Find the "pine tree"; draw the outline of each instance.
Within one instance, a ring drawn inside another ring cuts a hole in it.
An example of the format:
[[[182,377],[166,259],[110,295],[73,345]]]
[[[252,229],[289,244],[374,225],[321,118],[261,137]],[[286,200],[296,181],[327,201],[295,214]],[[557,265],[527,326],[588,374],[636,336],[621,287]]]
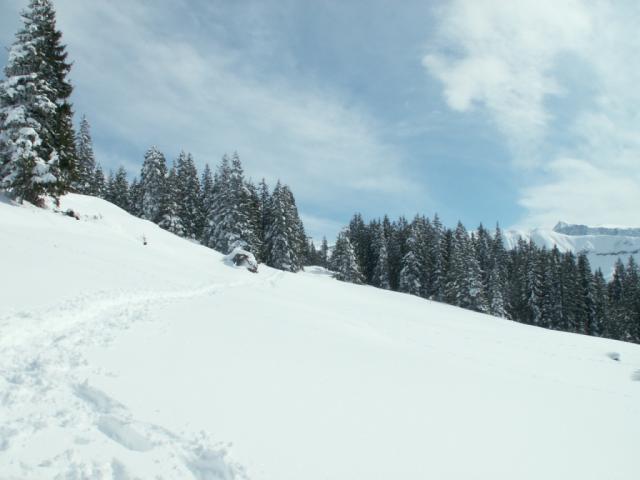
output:
[[[182,227],[183,236],[193,239],[198,239],[201,222],[201,213],[202,215],[200,184],[196,167],[191,154],[187,154],[183,151],[179,155],[176,166],[175,179],[175,183],[173,186],[177,208],[176,214],[180,219]]]
[[[578,255],[577,269],[576,312],[576,324],[578,333],[583,333],[588,335],[592,335],[595,328],[595,306],[593,290],[593,276],[589,262],[585,252]]]
[[[360,284],[364,282],[364,278],[359,268],[357,261],[355,252],[351,243],[347,232],[343,231],[338,235],[331,260],[331,268],[334,272],[334,276],[337,280],[353,283]]]
[[[380,223],[377,222],[372,224],[371,230],[372,246],[375,262],[372,275],[371,284],[379,288],[390,290],[389,265],[389,261],[387,247],[387,240],[385,239],[383,227]],[[323,239],[323,251],[326,244],[326,239]]]
[[[419,251],[420,239],[417,225],[412,225],[406,246],[406,252],[401,261],[401,269],[399,279],[399,291],[410,294],[420,296],[423,290],[422,278],[423,264],[421,260]]]
[[[444,279],[445,275],[444,252],[443,240],[444,234],[444,229],[437,214],[435,213],[427,239],[428,247],[428,269],[427,273],[428,277],[427,286],[428,284],[427,297],[438,301],[442,301],[444,297]]]
[[[575,256],[572,252],[567,252],[563,254],[562,269],[562,290],[563,296],[562,300],[563,310],[563,323],[560,329],[564,331],[572,332],[576,332],[580,331],[580,326],[578,323],[578,307],[577,296],[579,289],[579,283],[578,274]]]
[[[260,254],[261,261],[265,261],[268,255],[266,249],[266,239],[267,229],[270,222],[269,215],[269,205],[271,196],[269,188],[264,178],[263,178],[258,186],[259,206],[259,213],[260,217],[259,228],[262,243],[261,256]]]
[[[228,253],[238,246],[260,256],[260,248],[259,233],[252,218],[251,193],[245,181],[242,166],[238,155],[234,152],[231,162],[225,154],[214,178],[214,193],[203,238],[203,242],[208,246],[224,253]]]
[[[92,190],[92,195],[102,199],[106,198],[107,194],[107,184],[103,170],[100,164],[98,162],[93,175]]]
[[[593,287],[594,311],[594,320],[590,334],[596,336],[609,336],[608,325],[608,309],[607,286],[602,272],[599,268],[594,274]]]
[[[76,140],[76,150],[78,169],[77,181],[73,183],[75,190],[82,194],[91,195],[97,195],[95,187],[95,176],[96,164],[89,123],[84,115],[81,120],[80,127]]]
[[[498,317],[508,317],[507,311],[506,294],[507,262],[508,257],[505,250],[502,234],[500,227],[497,224],[493,239],[489,239],[490,247],[490,261],[488,266],[489,270],[487,278],[487,295],[488,313]]]
[[[299,271],[303,269],[305,256],[307,255],[307,237],[305,232],[303,223],[299,215],[293,193],[287,185],[282,185],[282,192],[286,207],[286,212],[287,222],[290,227],[290,238],[289,242],[292,247],[294,262],[297,266]]]
[[[359,268],[366,279],[370,279],[371,275],[372,267],[369,254],[370,248],[370,240],[368,230],[364,222],[360,213],[355,213],[351,220],[347,232],[351,244],[354,250]]]
[[[267,206],[269,222],[265,234],[265,241],[266,263],[271,267],[287,271],[296,272],[303,268],[298,257],[295,229],[298,227],[290,216],[289,196],[283,186],[278,182],[270,198],[268,208]]]
[[[57,96],[53,79],[47,65],[47,52],[51,39],[46,24],[49,20],[50,3],[43,0],[32,0],[22,15],[24,26],[17,32],[5,70],[6,79],[0,84],[0,187],[20,201],[26,200],[40,205],[45,195],[51,195],[57,198],[60,177],[58,152],[52,138],[54,125],[58,114]]]
[[[564,291],[564,287],[562,279],[562,256],[557,246],[555,244],[550,253],[547,266],[548,270],[549,292],[549,297],[548,328],[555,329],[560,329],[564,322],[563,301]]]
[[[528,311],[526,322],[537,326],[548,327],[547,316],[547,296],[545,279],[546,263],[547,259],[546,250],[537,251],[531,242],[529,248],[530,253],[529,258],[529,263],[527,267],[526,296]]]
[[[263,212],[264,208],[261,200],[261,196],[257,188],[253,182],[249,180],[245,183],[247,199],[247,206],[250,228],[253,240],[252,251],[259,262],[264,261],[263,252],[264,254],[264,243]]]
[[[167,188],[167,169],[166,160],[163,154],[154,146],[146,152],[140,175],[141,217],[158,224],[162,220],[163,214],[162,210],[165,200],[165,196]]]
[[[129,213],[135,216],[140,217],[142,214],[142,193],[140,183],[137,178],[134,178],[131,183],[129,189]]]
[[[71,64],[67,59],[66,47],[62,43],[62,33],[56,27],[56,16],[51,0],[32,0],[30,6],[35,14],[40,16],[39,26],[45,38],[42,47],[42,63],[43,75],[49,81],[52,92],[51,100],[56,106],[55,114],[47,123],[49,134],[50,152],[56,152],[59,170],[59,178],[55,185],[58,196],[64,194],[77,181],[78,169],[75,147],[75,133],[73,127],[73,115],[72,106],[69,100],[73,90],[72,86],[67,77],[71,69]]]
[[[204,236],[205,228],[207,225],[207,221],[210,216],[210,213],[213,207],[214,193],[214,183],[209,164],[206,164],[202,174],[200,192],[200,202],[199,200],[200,213],[198,219],[197,238],[205,245]]]
[[[129,187],[126,170],[121,165],[115,175],[110,174],[107,190],[106,200],[114,204],[127,211],[131,211]]]
[[[186,234],[183,220],[180,214],[180,207],[178,203],[179,191],[179,182],[177,176],[176,166],[174,164],[169,172],[165,183],[165,187],[161,198],[159,214],[159,220],[158,225],[162,228],[176,235],[184,237]]]

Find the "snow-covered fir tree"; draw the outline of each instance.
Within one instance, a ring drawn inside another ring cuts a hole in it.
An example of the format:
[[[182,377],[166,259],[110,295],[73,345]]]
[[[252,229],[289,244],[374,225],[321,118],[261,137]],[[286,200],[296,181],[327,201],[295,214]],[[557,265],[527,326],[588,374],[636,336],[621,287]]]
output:
[[[73,124],[73,112],[70,99],[73,89],[68,77],[72,65],[67,58],[66,46],[62,44],[62,32],[56,28],[56,15],[52,2],[48,0],[32,0],[30,5],[35,17],[39,18],[38,24],[43,34],[42,57],[42,65],[43,73],[51,88],[51,100],[56,106],[55,114],[46,121],[49,134],[48,144],[51,152],[55,152],[57,156],[59,177],[55,185],[57,195],[65,194],[77,179],[78,173],[78,168],[75,147],[75,134]]]
[[[384,235],[384,231],[382,225],[378,222],[373,222],[371,229],[372,247],[374,260],[374,264],[371,281],[372,285],[384,289],[390,289],[389,266],[389,260],[387,246],[387,241]],[[325,251],[326,239],[322,239],[324,241],[322,250]]]
[[[101,164],[97,161],[96,167],[93,174],[93,179],[91,189],[92,189],[91,194],[97,197],[102,198],[106,198],[107,192],[107,184],[105,176]]]
[[[165,199],[167,187],[167,166],[165,156],[154,146],[149,149],[145,155],[141,171],[139,184],[141,201],[141,217],[158,224],[162,219],[163,214],[162,210],[165,203]]]
[[[5,79],[0,85],[0,186],[19,201],[26,200],[40,205],[45,195],[57,196],[59,192],[58,184],[61,180],[59,157],[54,140],[55,133],[52,128],[55,124],[58,116],[57,96],[53,78],[47,64],[48,50],[56,46],[49,44],[52,40],[48,27],[50,4],[42,0],[32,0],[22,15],[23,23],[9,52],[9,57],[5,70]]]
[[[127,173],[123,166],[118,168],[115,174],[110,174],[107,189],[106,200],[114,204],[127,211],[131,211],[129,184],[127,178]]]
[[[175,185],[173,185],[177,210],[177,215],[181,220],[183,236],[194,239],[198,238],[200,233],[202,208],[201,204],[202,198],[197,170],[192,156],[182,151],[177,160],[175,170]]]
[[[420,254],[421,240],[418,226],[414,223],[411,227],[410,234],[407,240],[406,247],[406,252],[403,257],[401,263],[401,267],[399,281],[399,291],[419,296],[423,293],[423,285],[422,281],[424,269],[424,265]]]
[[[158,225],[164,229],[179,236],[187,236],[186,233],[183,219],[180,213],[181,209],[178,201],[180,197],[179,187],[179,183],[176,165],[173,165],[168,174],[165,184],[165,188],[160,202],[159,217]]]
[[[364,279],[357,261],[355,252],[348,235],[347,231],[342,231],[337,237],[330,265],[336,279],[347,282],[359,284],[364,283]]]
[[[136,216],[141,217],[142,213],[142,196],[141,192],[140,183],[138,179],[134,178],[131,182],[129,189],[129,213]]]
[[[95,176],[96,164],[89,122],[83,114],[76,140],[76,150],[78,171],[77,178],[73,185],[75,190],[80,193],[90,195],[97,195],[95,187]]]
[[[292,197],[288,188],[278,182],[270,196],[266,215],[268,219],[265,234],[265,258],[267,265],[283,270],[297,272],[303,268],[302,260],[299,255],[299,217],[291,215],[295,207],[290,202]]]
[[[245,249],[253,253],[259,253],[260,249],[259,234],[256,230],[251,213],[251,199],[250,192],[245,181],[243,169],[239,157],[236,152],[230,160],[226,154],[223,158],[214,178],[214,191],[203,238],[203,244],[227,254],[237,247]]]
[[[197,238],[204,243],[204,232],[212,207],[214,199],[214,181],[209,164],[206,164],[201,177],[200,196],[199,206],[200,210],[198,221]]]

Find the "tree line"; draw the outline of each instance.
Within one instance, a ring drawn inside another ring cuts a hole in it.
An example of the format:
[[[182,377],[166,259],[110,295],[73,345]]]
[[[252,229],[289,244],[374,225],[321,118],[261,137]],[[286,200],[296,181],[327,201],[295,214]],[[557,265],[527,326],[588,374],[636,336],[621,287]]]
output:
[[[245,177],[239,156],[236,152],[230,157],[225,154],[213,174],[208,163],[200,176],[191,154],[181,152],[169,167],[165,155],[154,146],[146,152],[139,176],[128,182],[128,172],[122,167],[106,176],[94,158],[88,122],[83,118],[77,143],[78,161],[83,180],[76,185],[76,192],[102,198],[141,218],[148,220],[179,236],[197,241],[206,246],[224,253],[240,248],[249,251],[261,262],[278,269],[295,272],[301,270],[311,259],[312,242],[306,235],[293,194],[288,186],[278,181],[272,191],[264,179],[257,185]]]
[[[381,288],[403,292],[488,314],[546,328],[640,343],[640,276],[638,267],[632,256],[625,264],[618,258],[611,280],[607,283],[601,270],[592,271],[586,253],[560,252],[556,245],[551,249],[536,246],[533,242],[520,239],[514,249],[506,250],[499,226],[492,233],[482,226],[471,233],[459,222],[455,229],[444,228],[437,215],[432,219],[418,215],[409,223],[403,216],[393,222],[387,217],[365,223],[360,214],[356,214],[345,229],[338,235],[332,255],[324,264],[335,272],[336,278],[347,282],[368,284]]]

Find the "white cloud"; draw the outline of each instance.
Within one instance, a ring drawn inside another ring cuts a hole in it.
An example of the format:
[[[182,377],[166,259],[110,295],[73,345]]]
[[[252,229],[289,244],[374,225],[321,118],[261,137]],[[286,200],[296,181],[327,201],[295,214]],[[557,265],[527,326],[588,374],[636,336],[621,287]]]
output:
[[[255,178],[264,176],[273,181],[277,176],[292,186],[299,203],[343,202],[348,198],[353,199],[354,208],[371,196],[379,196],[380,200],[419,190],[403,167],[403,160],[396,150],[381,140],[380,127],[366,111],[346,106],[340,94],[259,71],[239,53],[222,46],[212,38],[200,39],[183,36],[190,24],[183,24],[175,31],[168,29],[171,19],[157,17],[166,14],[167,9],[153,7],[145,2],[77,2],[73,0],[58,0],[57,5],[59,22],[75,64],[72,74],[78,95],[75,105],[86,112],[95,130],[105,132],[138,152],[140,163],[144,149],[155,143],[170,154],[184,148],[192,152],[197,162],[217,164],[224,151],[238,150],[249,174]]]
[[[525,188],[521,194],[520,204],[528,210],[527,225],[553,226],[558,220],[565,220],[590,223],[594,225],[607,224],[635,226],[640,225],[640,212],[638,208],[640,197],[638,190],[640,183],[640,172],[636,169],[629,170],[626,175],[622,175],[605,167],[597,166],[587,161],[569,158],[560,158],[550,163],[546,168],[549,173],[549,180],[545,183]]]
[[[451,109],[464,112],[478,106],[489,114],[512,149],[515,167],[521,169],[523,181],[520,204],[528,209],[522,224],[546,225],[560,218],[569,221],[599,223],[640,223],[637,206],[640,202],[640,178],[635,174],[640,161],[640,119],[638,115],[640,68],[636,60],[640,45],[637,27],[640,17],[638,3],[627,1],[535,0],[508,2],[497,0],[457,0],[440,11],[437,46],[422,59],[425,67],[444,84],[444,96]],[[561,100],[572,97],[577,106],[572,112],[553,105],[553,99]],[[542,179],[528,185],[526,178]]]

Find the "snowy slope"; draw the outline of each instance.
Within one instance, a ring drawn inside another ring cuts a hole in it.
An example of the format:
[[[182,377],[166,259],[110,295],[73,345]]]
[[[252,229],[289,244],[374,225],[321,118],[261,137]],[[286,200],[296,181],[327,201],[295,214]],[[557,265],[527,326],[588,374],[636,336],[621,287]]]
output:
[[[611,277],[614,265],[619,257],[625,264],[629,256],[633,256],[636,261],[640,261],[640,229],[635,228],[591,227],[580,225],[570,225],[560,221],[552,230],[539,228],[528,230],[509,230],[504,232],[504,241],[507,248],[514,248],[520,237],[527,241],[531,240],[540,247],[545,246],[550,250],[556,244],[561,252],[571,251],[575,253],[586,252],[591,265],[594,270],[600,268],[607,279]]]
[[[62,202],[82,214],[80,220],[29,207],[18,207],[0,202],[0,260],[3,281],[0,291],[0,479],[82,478],[251,479],[286,480],[353,479],[637,479],[637,447],[640,436],[640,380],[640,346],[535,328],[396,293],[336,282],[317,268],[296,276],[262,267],[257,275],[228,266],[217,253],[171,235],[100,200],[71,194]]]

